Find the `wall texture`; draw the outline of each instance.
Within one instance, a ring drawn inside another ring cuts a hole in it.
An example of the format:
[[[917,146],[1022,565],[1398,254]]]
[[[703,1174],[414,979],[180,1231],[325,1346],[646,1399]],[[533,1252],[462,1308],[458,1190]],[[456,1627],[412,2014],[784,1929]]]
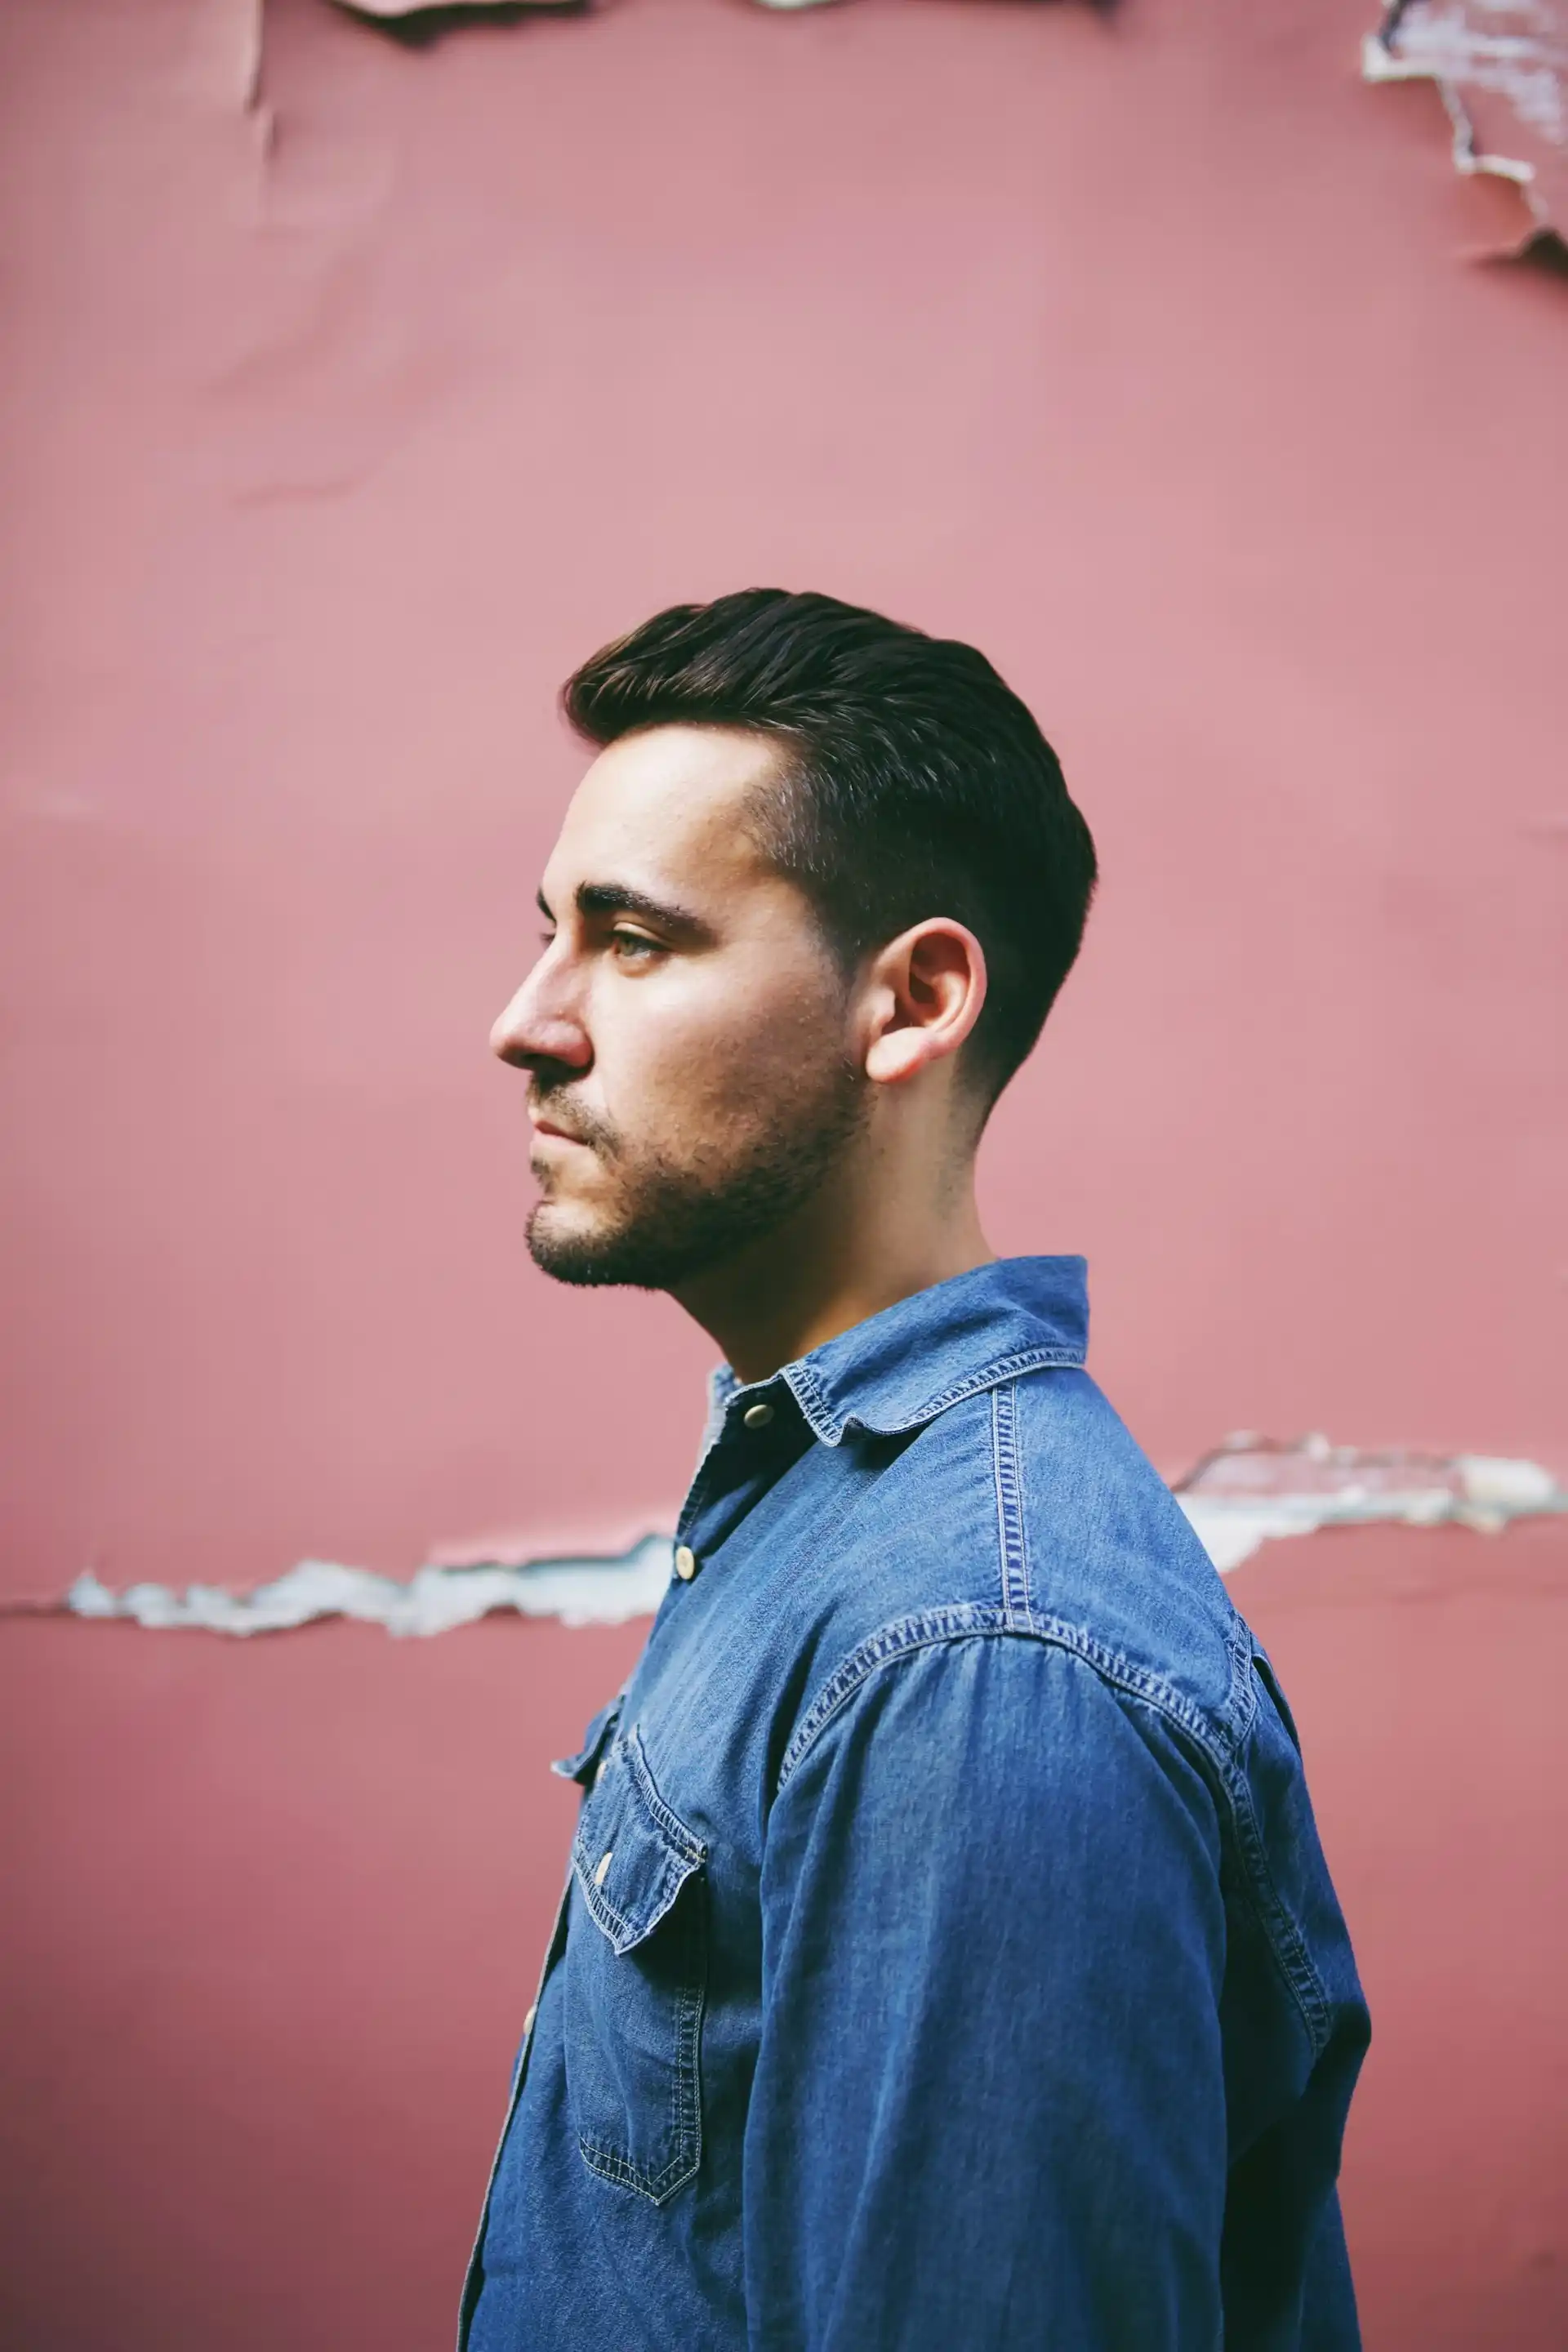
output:
[[[1561,758],[1562,389],[1568,289],[1543,271],[1468,262],[1510,192],[1457,181],[1431,89],[1360,85],[1357,0],[1131,0],[1124,9],[904,0],[774,16],[724,0],[645,0],[401,42],[315,0],[14,0],[0,16],[0,259],[6,283],[3,961],[7,1006],[5,1593],[45,1598],[77,1574],[248,1584],[310,1554],[405,1574],[435,1547],[506,1527],[547,1545],[668,1525],[697,1435],[704,1344],[660,1301],[553,1290],[526,1263],[521,1105],[484,1033],[532,949],[531,890],[579,759],[551,714],[554,687],[582,652],[660,603],[755,580],[818,585],[981,642],[1040,713],[1101,840],[1107,882],[1084,963],[988,1144],[985,1206],[1000,1247],[1087,1249],[1094,1273],[1096,1370],[1159,1462],[1173,1471],[1232,1426],[1536,1456],[1563,1471],[1567,810]],[[5,2294],[37,2352],[442,2341],[567,1832],[542,1769],[624,1669],[638,1633],[496,1623],[424,1644],[336,1627],[242,1648],[206,1637],[12,1620],[0,1626],[12,1848]],[[1237,1585],[1290,1683],[1379,2019],[1347,2179],[1372,2352],[1556,2347],[1568,2322],[1563,2021],[1547,1998],[1549,1818],[1564,1788],[1561,1534],[1526,1527],[1502,1538],[1369,1531],[1266,1550]]]

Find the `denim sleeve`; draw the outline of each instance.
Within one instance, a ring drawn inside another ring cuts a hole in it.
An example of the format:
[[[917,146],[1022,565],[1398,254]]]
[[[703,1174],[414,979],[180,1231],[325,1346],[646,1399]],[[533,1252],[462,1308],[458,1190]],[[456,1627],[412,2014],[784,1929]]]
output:
[[[977,1635],[911,1651],[876,1668],[784,1781],[771,1815],[763,1866],[763,2021],[742,2168],[749,2345],[793,2352],[963,2351],[1061,2347],[1074,2352],[1208,2352],[1221,2341],[1218,2273],[1227,2151],[1218,2010],[1225,1947],[1217,1823],[1206,1785],[1156,1710],[1114,1691],[1071,1653],[1025,1637]]]

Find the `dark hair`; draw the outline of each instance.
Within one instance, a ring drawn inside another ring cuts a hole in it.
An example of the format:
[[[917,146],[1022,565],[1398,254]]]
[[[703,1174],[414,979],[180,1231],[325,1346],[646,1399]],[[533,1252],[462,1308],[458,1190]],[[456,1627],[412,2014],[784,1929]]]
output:
[[[757,588],[663,611],[585,661],[563,689],[563,709],[578,733],[597,746],[666,722],[734,727],[777,738],[789,756],[759,812],[765,852],[812,901],[829,943],[847,971],[865,954],[923,918],[946,913],[975,932],[988,959],[988,999],[966,1051],[973,1076],[993,1101],[1029,1051],[1079,950],[1098,868],[1089,827],[1069,796],[1056,756],[1029,711],[978,651],[819,594]]]

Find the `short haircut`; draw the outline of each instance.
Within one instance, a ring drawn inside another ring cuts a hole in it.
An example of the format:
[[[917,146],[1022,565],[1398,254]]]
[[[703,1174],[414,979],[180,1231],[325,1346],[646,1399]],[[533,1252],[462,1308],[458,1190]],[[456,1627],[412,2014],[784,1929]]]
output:
[[[982,1015],[964,1050],[968,1072],[988,1108],[1030,1050],[1078,952],[1098,871],[1091,835],[1035,718],[979,652],[821,594],[756,588],[664,610],[585,661],[562,690],[564,713],[580,735],[601,748],[637,730],[669,723],[735,728],[776,739],[786,756],[748,814],[772,863],[804,891],[847,975],[871,951],[921,919],[945,914],[973,930],[986,955],[989,988]]]

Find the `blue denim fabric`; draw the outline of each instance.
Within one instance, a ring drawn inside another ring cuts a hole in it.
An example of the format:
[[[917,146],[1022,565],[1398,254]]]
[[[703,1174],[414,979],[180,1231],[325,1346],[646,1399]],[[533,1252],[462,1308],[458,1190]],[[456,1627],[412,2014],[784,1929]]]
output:
[[[1313,1824],[1294,1728],[1268,1663],[1166,1488],[1081,1367],[1088,1323],[1081,1259],[1003,1261],[908,1298],[752,1388],[716,1374],[709,1444],[677,1529],[699,1568],[669,1586],[633,1677],[562,1766],[584,1790],[569,1877],[465,2290],[462,2342],[473,2352],[1350,2352],[1359,2337],[1335,2191],[1342,2128],[1369,2028],[1348,1939]]]

